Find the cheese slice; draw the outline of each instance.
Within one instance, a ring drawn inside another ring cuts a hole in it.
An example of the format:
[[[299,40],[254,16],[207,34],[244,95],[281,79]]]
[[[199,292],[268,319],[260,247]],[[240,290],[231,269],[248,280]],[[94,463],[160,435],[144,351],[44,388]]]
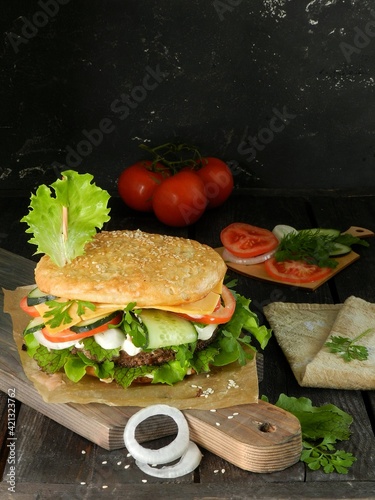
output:
[[[171,312],[185,314],[192,316],[201,316],[207,314],[211,314],[215,309],[220,298],[220,293],[222,289],[222,283],[221,283],[204,298],[192,303],[169,306],[158,305],[156,306],[143,306],[142,309],[158,309]],[[63,330],[68,329],[77,324],[83,321],[92,320],[100,316],[124,309],[127,305],[96,303],[94,311],[86,307],[83,315],[78,315],[78,305],[74,301],[69,309],[69,314],[71,321],[52,328],[50,325],[46,324],[45,327],[50,334],[57,333]],[[39,314],[47,320],[51,318],[45,315],[49,313],[51,309],[46,303],[34,305]],[[62,303],[67,301],[67,299],[59,298],[55,300]]]

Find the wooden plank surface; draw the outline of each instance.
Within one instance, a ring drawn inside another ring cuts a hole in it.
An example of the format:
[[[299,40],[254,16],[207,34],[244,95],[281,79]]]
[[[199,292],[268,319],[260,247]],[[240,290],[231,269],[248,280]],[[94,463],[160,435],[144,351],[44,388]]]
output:
[[[299,387],[274,337],[264,352],[264,377],[260,384],[260,395],[265,394],[272,404],[280,394],[309,397],[315,405],[332,403],[353,415],[352,437],[341,445],[342,449],[353,452],[357,460],[347,475],[329,474],[308,470],[301,461],[284,470],[265,474],[242,470],[212,452],[202,449],[204,456],[200,466],[194,473],[175,480],[159,480],[142,474],[124,449],[108,451],[94,444],[23,404],[18,416],[17,431],[20,460],[17,465],[17,498],[50,498],[54,496],[72,498],[98,497],[147,498],[156,494],[165,498],[215,498],[219,499],[258,498],[374,498],[375,484],[375,440],[374,436],[375,406],[374,392],[340,391],[303,388]],[[307,196],[285,196],[261,191],[255,192],[240,191],[224,206],[208,214],[193,227],[181,230],[167,229],[168,233],[192,237],[215,247],[220,245],[219,232],[226,225],[235,221],[244,221],[271,229],[276,224],[283,223],[298,227],[336,227],[343,230],[353,224],[374,230],[375,212],[375,197]],[[371,277],[375,272],[375,258],[372,243],[370,249],[360,247],[360,259],[313,292],[296,288],[258,281],[230,272],[228,277],[237,279],[237,290],[252,299],[252,306],[263,321],[262,309],[265,304],[278,300],[296,302],[329,303],[341,302],[352,293],[375,303],[375,288]],[[1,241],[6,249],[29,258],[33,249],[26,245],[22,225],[18,223],[20,201],[14,199],[14,211],[7,200],[6,213],[2,220],[2,233],[9,235]],[[139,215],[123,208],[119,200],[114,199],[110,229],[137,228],[162,232],[163,228],[149,215]],[[5,468],[0,490],[0,498],[16,498],[7,489],[5,478],[10,466],[2,459]],[[162,438],[148,445],[159,446],[170,438]]]

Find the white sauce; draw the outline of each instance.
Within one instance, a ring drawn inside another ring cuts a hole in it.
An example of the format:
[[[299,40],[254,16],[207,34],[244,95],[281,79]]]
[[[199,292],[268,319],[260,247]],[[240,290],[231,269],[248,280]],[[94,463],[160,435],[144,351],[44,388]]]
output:
[[[133,356],[134,356],[143,350],[139,347],[136,347],[133,343],[130,336],[128,335],[127,334],[126,338],[122,344],[122,345],[121,349],[125,351],[128,355]]]
[[[95,341],[104,349],[114,349],[120,347],[123,343],[125,339],[125,336],[121,329],[117,328],[112,328],[104,331],[100,333],[94,335]]]
[[[198,334],[198,339],[201,340],[207,340],[211,338],[218,325],[214,324],[209,324],[204,326],[200,326],[196,324],[194,326]]]
[[[143,350],[139,347],[136,347],[128,334],[125,336],[121,329],[115,328],[111,328],[93,336],[95,340],[103,349],[115,349],[119,347],[129,355],[134,356]],[[39,330],[33,333],[38,343],[49,349],[60,350],[74,346],[78,349],[82,349],[84,347],[82,340],[78,341],[74,340],[65,342],[51,342],[45,338],[41,330]],[[209,340],[218,326],[215,324],[203,325],[205,326],[194,325],[197,332],[199,340]]]

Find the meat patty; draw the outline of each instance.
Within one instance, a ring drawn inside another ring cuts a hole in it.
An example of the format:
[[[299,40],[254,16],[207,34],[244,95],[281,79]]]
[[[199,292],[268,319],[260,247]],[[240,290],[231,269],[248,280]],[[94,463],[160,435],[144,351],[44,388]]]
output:
[[[135,355],[130,355],[121,349],[119,356],[113,359],[114,363],[119,366],[133,368],[133,367],[148,366],[158,366],[173,360],[175,359],[175,352],[171,349],[158,348],[152,351],[142,351]],[[213,342],[217,333],[217,328],[209,340],[198,340],[196,346],[196,351],[200,351],[204,349]],[[92,353],[84,349],[73,348],[72,352],[82,351],[85,355],[85,356],[94,361],[98,361]]]

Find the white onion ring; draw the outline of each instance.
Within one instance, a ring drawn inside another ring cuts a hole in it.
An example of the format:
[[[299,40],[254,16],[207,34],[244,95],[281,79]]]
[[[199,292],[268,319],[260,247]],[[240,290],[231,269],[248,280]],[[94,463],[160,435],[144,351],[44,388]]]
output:
[[[238,264],[243,265],[251,265],[258,264],[264,262],[272,257],[276,251],[276,248],[270,251],[271,252],[264,253],[255,257],[249,258],[241,258],[234,255],[225,248],[222,253],[222,257],[224,261]]]
[[[197,445],[193,442],[189,441],[187,450],[184,453],[179,461],[175,464],[168,466],[164,466],[161,468],[154,467],[142,462],[136,461],[136,465],[144,472],[149,475],[160,478],[175,478],[183,476],[193,471],[201,463],[202,455]]]
[[[189,431],[188,424],[182,412],[176,408],[160,404],[156,404],[144,408],[133,415],[128,421],[124,430],[124,442],[127,449],[134,459],[145,464],[164,464],[172,462],[177,459],[181,458],[187,449],[189,444]],[[135,440],[135,430],[139,424],[148,418],[156,415],[165,415],[171,417],[176,423],[178,428],[177,435],[173,441],[167,445],[159,449],[155,450],[149,449],[142,446]]]

